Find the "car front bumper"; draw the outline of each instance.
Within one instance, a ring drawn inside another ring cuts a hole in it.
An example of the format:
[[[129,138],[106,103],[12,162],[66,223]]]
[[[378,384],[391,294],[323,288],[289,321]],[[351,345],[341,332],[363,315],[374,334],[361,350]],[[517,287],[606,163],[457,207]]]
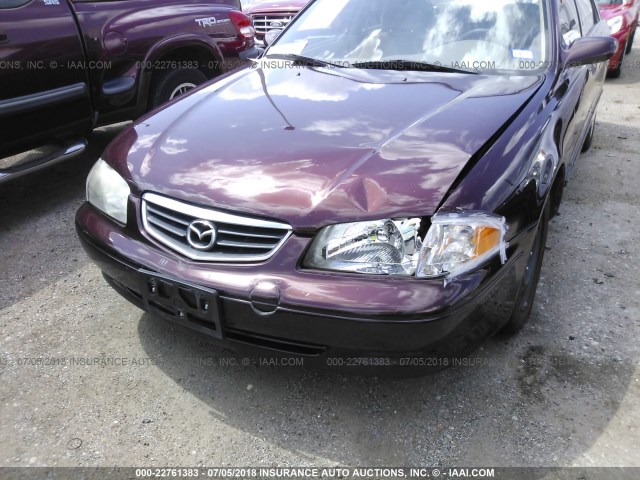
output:
[[[109,284],[131,302],[155,316],[163,317],[204,334],[213,341],[234,349],[253,348],[262,354],[273,353],[305,356],[313,364],[326,365],[332,358],[387,358],[390,366],[398,366],[398,359],[408,356],[436,359],[465,356],[508,321],[523,271],[524,256],[518,253],[520,246],[526,249],[529,234],[511,244],[509,261],[503,266],[487,268],[445,284],[444,280],[422,280],[404,277],[375,277],[307,271],[290,267],[298,262],[310,240],[293,235],[274,257],[265,263],[252,265],[210,264],[190,261],[172,252],[145,235],[139,225],[120,227],[86,202],[76,214],[76,229],[85,250],[102,271]],[[149,292],[165,279],[170,284],[207,297],[215,310],[213,317],[200,315],[181,301],[167,297],[159,308],[153,308],[154,301]],[[129,212],[134,213],[137,206],[132,199]]]

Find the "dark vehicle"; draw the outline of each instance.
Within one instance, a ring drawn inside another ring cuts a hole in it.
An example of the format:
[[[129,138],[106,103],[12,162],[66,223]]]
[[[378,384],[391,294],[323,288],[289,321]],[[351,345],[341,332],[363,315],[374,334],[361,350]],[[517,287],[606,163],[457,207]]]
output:
[[[297,14],[308,2],[308,0],[268,0],[253,2],[244,7],[244,12],[252,18],[256,32],[256,39],[263,42],[266,34],[272,30],[281,30],[288,25]]]
[[[376,367],[375,372],[413,366],[443,368],[453,357],[464,356],[497,331],[518,332],[530,315],[542,264],[549,220],[558,210],[565,185],[580,151],[590,146],[608,61],[618,47],[591,1],[563,0],[487,2],[483,0],[443,1],[315,0],[306,7],[254,65],[191,93],[127,129],[108,147],[88,178],[88,201],[77,211],[76,228],[85,249],[102,270],[109,284],[133,303],[159,317],[172,319],[228,346],[247,345],[288,355],[305,355],[305,364]]]
[[[228,70],[240,62],[240,58],[254,49],[254,32],[249,18],[239,11],[240,0],[117,0],[113,1],[61,0],[0,0],[0,159],[0,182],[80,153],[86,144],[82,137],[99,125],[133,119],[195,86]],[[43,156],[7,158],[11,155],[46,143],[58,145]]]
[[[618,50],[609,63],[609,75],[614,78],[620,77],[622,69],[624,57],[631,52],[638,23],[640,6],[640,0],[595,0],[599,7],[601,16],[606,20],[611,30],[611,36],[617,40],[619,45]]]

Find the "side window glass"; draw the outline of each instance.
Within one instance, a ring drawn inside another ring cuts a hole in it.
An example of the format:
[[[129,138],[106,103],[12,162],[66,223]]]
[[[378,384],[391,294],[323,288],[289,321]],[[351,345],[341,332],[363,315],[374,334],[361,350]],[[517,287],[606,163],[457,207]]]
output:
[[[575,0],[578,8],[578,13],[579,13],[583,36],[586,36],[595,24],[595,16],[592,1],[590,0]]]
[[[576,39],[582,37],[578,17],[573,0],[560,0],[560,24],[564,47],[569,47]]]

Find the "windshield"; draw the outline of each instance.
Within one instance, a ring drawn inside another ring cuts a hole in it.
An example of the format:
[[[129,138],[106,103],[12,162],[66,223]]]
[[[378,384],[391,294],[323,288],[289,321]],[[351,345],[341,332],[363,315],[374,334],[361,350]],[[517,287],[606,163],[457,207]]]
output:
[[[468,71],[476,73],[498,73],[502,71],[530,72],[541,68],[548,63],[548,29],[546,25],[546,2],[542,0],[316,0],[267,51],[267,55],[298,55],[343,67],[379,68],[389,61],[389,69],[408,67],[407,62],[424,65],[440,66],[451,71]]]

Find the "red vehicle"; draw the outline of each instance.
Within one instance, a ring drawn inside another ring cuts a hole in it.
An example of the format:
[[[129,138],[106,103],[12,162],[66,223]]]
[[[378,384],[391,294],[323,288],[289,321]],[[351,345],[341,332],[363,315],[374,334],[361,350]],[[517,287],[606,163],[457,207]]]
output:
[[[601,17],[607,21],[611,30],[611,36],[618,40],[619,47],[617,52],[611,60],[609,66],[609,76],[616,78],[620,76],[623,64],[624,56],[631,52],[638,20],[640,9],[640,0],[597,0]]]
[[[261,41],[264,40],[265,34],[271,30],[280,30],[286,27],[295,16],[308,2],[308,0],[286,0],[282,1],[266,0],[252,3],[244,8],[244,12],[252,18],[256,32],[256,38]]]

